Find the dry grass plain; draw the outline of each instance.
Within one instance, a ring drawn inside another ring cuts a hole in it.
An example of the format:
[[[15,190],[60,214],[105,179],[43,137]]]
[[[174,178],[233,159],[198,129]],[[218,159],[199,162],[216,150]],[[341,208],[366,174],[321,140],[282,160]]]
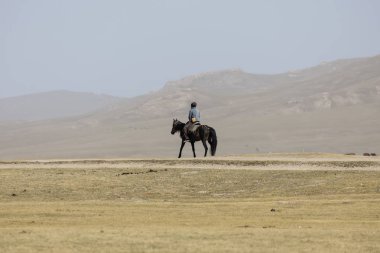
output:
[[[321,154],[266,154],[262,155],[235,157],[223,157],[212,159],[167,159],[24,161],[0,162],[0,252],[380,252],[380,158]]]

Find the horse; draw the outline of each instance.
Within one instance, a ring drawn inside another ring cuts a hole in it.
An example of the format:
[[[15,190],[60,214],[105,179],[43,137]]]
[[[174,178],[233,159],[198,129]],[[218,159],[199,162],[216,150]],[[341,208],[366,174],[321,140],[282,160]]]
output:
[[[195,152],[194,143],[197,141],[202,141],[205,150],[204,157],[208,156],[207,155],[208,149],[206,141],[208,141],[211,147],[211,155],[214,156],[216,152],[217,144],[217,137],[215,129],[206,125],[201,125],[193,132],[189,131],[188,134],[189,140],[192,146],[192,148],[194,159],[196,156]],[[176,119],[173,119],[173,123],[171,133],[173,136],[176,132],[180,132],[180,137],[182,140],[178,158],[181,158],[182,152],[182,150],[186,142],[187,141],[185,136],[184,135],[184,128],[185,124],[180,121]]]

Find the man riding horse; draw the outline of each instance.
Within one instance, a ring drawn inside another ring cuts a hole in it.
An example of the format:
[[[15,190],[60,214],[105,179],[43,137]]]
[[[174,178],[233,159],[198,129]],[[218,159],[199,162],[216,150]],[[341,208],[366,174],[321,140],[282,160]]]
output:
[[[191,109],[188,116],[189,120],[186,124],[181,122],[177,119],[173,119],[173,123],[171,133],[173,136],[176,132],[180,132],[181,144],[179,155],[178,158],[180,158],[182,154],[182,150],[186,142],[189,141],[191,144],[194,158],[196,157],[194,143],[201,140],[205,150],[204,156],[207,156],[208,148],[206,142],[210,143],[211,149],[211,155],[214,156],[216,152],[217,144],[217,138],[215,129],[207,125],[200,125],[200,113],[197,107],[196,102],[191,103]]]

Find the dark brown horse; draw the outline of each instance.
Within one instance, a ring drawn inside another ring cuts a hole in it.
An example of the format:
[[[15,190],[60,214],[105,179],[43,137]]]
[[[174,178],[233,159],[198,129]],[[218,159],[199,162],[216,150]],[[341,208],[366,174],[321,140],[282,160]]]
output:
[[[173,136],[176,132],[180,132],[180,136],[182,140],[179,154],[178,158],[181,158],[182,152],[182,150],[186,142],[187,141],[191,142],[194,157],[196,157],[195,151],[194,144],[197,141],[202,141],[205,151],[204,155],[206,158],[208,150],[208,149],[206,141],[208,141],[211,147],[211,155],[214,156],[216,152],[217,144],[217,139],[216,132],[213,128],[206,125],[201,125],[193,132],[190,131],[186,134],[189,138],[189,140],[186,140],[184,133],[184,129],[185,123],[183,123],[176,119],[173,119],[173,124],[172,128],[171,133]]]

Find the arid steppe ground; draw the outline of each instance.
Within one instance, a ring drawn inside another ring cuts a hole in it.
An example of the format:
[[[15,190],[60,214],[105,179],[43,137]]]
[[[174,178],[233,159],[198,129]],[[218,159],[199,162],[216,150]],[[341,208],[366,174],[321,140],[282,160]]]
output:
[[[380,157],[349,156],[326,154],[263,154],[249,156],[196,159],[145,159],[82,160],[0,161],[0,252],[380,252]]]

